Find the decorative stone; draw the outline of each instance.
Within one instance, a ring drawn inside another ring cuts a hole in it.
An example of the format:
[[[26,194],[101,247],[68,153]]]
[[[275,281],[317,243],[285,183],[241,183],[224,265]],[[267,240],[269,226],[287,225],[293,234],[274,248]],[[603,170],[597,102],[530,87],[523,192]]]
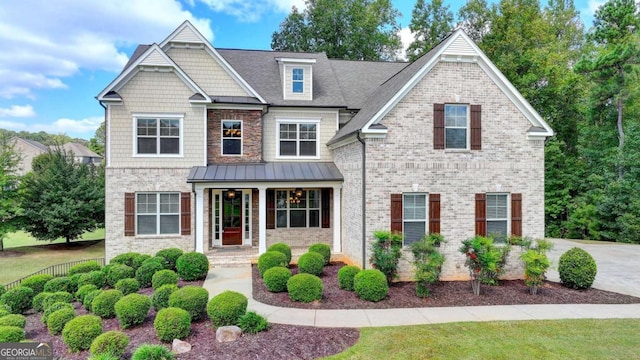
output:
[[[179,340],[180,339],[174,339],[172,345],[172,351],[176,354],[181,354],[189,352],[191,349],[191,344],[187,342]]]
[[[232,342],[238,339],[242,335],[242,330],[237,326],[225,326],[219,327],[216,331],[216,340],[219,342]]]

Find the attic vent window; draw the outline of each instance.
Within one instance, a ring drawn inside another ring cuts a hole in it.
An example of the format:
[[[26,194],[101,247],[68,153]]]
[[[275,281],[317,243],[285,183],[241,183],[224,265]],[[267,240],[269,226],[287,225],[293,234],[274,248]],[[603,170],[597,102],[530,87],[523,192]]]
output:
[[[295,93],[303,93],[304,75],[304,69],[300,68],[293,68],[292,71],[292,92]]]

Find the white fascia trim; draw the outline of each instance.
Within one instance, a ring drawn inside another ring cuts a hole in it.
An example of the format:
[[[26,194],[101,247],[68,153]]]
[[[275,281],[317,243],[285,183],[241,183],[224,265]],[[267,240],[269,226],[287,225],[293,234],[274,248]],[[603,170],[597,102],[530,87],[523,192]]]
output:
[[[285,64],[312,64],[316,63],[316,59],[302,58],[276,58],[276,61]]]
[[[215,189],[253,189],[262,187],[272,189],[289,189],[297,187],[310,188],[314,188],[341,187],[344,183],[341,181],[324,181],[326,182],[317,181],[307,182],[302,180],[300,181],[272,182],[252,182],[248,181],[236,182],[199,182],[193,183],[193,190],[208,189],[210,188]]]

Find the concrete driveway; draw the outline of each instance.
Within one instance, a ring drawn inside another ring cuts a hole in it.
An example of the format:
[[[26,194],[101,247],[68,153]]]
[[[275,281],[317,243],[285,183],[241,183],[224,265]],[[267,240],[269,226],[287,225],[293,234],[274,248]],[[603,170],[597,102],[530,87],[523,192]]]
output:
[[[565,252],[573,247],[578,247],[587,251],[595,259],[598,269],[595,281],[593,285],[594,288],[616,292],[640,297],[640,245],[636,245],[606,242],[590,243],[557,239],[548,239],[554,243],[554,249],[550,251],[548,255],[552,262],[551,269],[548,273],[548,279],[555,281],[560,281],[557,270],[559,257]]]

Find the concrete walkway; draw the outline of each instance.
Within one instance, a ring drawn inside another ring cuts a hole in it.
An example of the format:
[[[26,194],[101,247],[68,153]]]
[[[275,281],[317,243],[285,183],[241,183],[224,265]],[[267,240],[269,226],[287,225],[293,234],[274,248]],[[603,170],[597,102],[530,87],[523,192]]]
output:
[[[209,292],[212,297],[226,290],[233,290],[244,294],[249,300],[249,308],[264,316],[273,323],[325,327],[372,327],[428,324],[437,323],[477,321],[512,320],[536,320],[590,318],[640,318],[640,304],[610,305],[590,304],[524,305],[493,306],[440,307],[389,309],[325,310],[299,309],[271,306],[253,300],[252,293],[251,267],[218,267],[211,269],[203,285]],[[615,244],[607,245],[585,245],[563,240],[553,240],[557,247],[550,255],[557,266],[557,259],[565,251],[574,246],[585,247],[594,257],[598,265],[598,273],[594,287],[636,296],[640,296],[640,262],[640,246]],[[558,276],[555,270],[548,275],[551,280],[557,281]]]

